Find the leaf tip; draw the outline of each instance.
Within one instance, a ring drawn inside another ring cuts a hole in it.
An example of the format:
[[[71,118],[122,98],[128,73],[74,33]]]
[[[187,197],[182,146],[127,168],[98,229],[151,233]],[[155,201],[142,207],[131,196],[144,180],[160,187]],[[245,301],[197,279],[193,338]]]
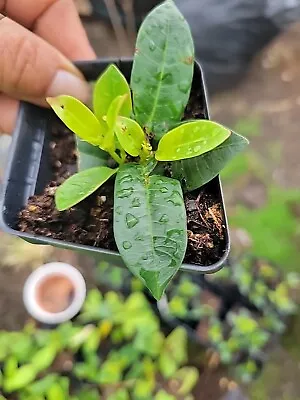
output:
[[[47,97],[46,100],[48,104],[52,107],[56,105],[57,105],[58,101],[57,103],[57,97]]]

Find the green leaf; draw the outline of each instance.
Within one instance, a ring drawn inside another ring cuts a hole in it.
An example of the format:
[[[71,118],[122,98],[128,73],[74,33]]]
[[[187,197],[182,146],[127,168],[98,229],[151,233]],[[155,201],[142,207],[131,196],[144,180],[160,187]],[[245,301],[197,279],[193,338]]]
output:
[[[9,356],[4,365],[4,374],[5,378],[10,377],[14,375],[18,368],[18,361],[16,357],[14,356]]]
[[[182,117],[189,98],[193,75],[194,65],[194,48],[193,41],[189,27],[183,16],[172,1],[165,1],[148,15],[141,26],[138,35],[131,79],[131,87],[133,92],[134,110],[137,122],[149,132],[154,133],[158,140],[166,132],[180,121]]]
[[[30,384],[35,378],[36,377],[36,373],[35,369],[33,365],[26,365],[21,367],[20,367],[12,376],[4,380],[4,385],[3,385],[5,392],[9,393],[23,388]]]
[[[178,390],[178,394],[183,395],[188,395],[192,391],[196,384],[199,378],[199,372],[197,368],[193,367],[184,367],[177,371],[176,372],[172,378],[179,381],[180,383],[180,387]]]
[[[169,378],[172,376],[173,376],[177,369],[177,364],[175,360],[173,359],[172,355],[167,353],[168,352],[162,352],[159,358],[159,362],[158,363],[160,372],[164,378]]]
[[[129,154],[134,157],[138,157],[141,153],[143,148],[142,147],[145,142],[145,135],[142,129],[137,122],[131,119],[124,117],[118,117],[117,122],[115,128],[115,132],[119,142],[123,149]]]
[[[123,388],[119,388],[113,393],[109,395],[108,394],[107,400],[130,400],[130,396],[127,390],[128,389]]]
[[[64,390],[59,383],[54,383],[50,388],[48,391],[47,396],[46,395],[47,400],[66,400],[66,394]]]
[[[77,137],[76,136],[78,155],[78,167],[79,171],[81,171],[96,167],[106,166],[108,158],[108,154],[104,151],[99,148],[88,143],[84,141]]]
[[[139,400],[149,400],[153,398],[152,392],[155,387],[155,381],[147,379],[137,379],[133,390],[133,398]]]
[[[172,395],[167,393],[166,391],[162,389],[163,390],[161,390],[155,395],[154,400],[176,400],[176,397]]]
[[[220,145],[213,150],[193,158],[172,163],[172,167],[173,177],[183,181],[183,184],[188,191],[195,190],[216,177],[225,166],[235,155],[245,149],[249,142],[243,137],[233,132],[232,132],[228,139],[226,140]]]
[[[131,94],[129,86],[125,78],[116,66],[112,64],[109,66],[99,78],[95,85],[93,96],[93,106],[94,112],[98,119],[102,120],[103,117],[107,115],[110,106],[113,100],[118,96],[128,95],[120,111],[120,115],[130,117],[132,110]]]
[[[121,381],[122,373],[122,367],[118,361],[119,360],[114,360],[114,361],[107,359],[101,366],[99,373],[99,379],[98,383],[104,385],[112,384],[116,384]]]
[[[111,177],[117,172],[117,169],[111,169],[107,167],[95,167],[78,173],[72,176],[63,183],[57,190],[55,196],[56,205],[58,210],[61,211],[68,209],[77,204],[89,196],[93,193]]]
[[[184,159],[189,159],[210,151],[225,141],[230,136],[231,131],[223,126],[214,122],[206,120],[199,120],[184,124],[170,131],[160,140],[157,151],[155,156],[158,161],[176,161]]]
[[[31,384],[27,389],[29,393],[36,396],[40,395],[44,395],[56,381],[58,377],[54,374],[49,374],[42,378]]]
[[[121,166],[116,177],[114,203],[114,235],[120,253],[125,263],[131,272],[142,280],[156,299],[160,298],[167,284],[181,266],[185,253],[187,244],[186,217],[182,191],[179,181],[156,175],[148,176],[143,166],[135,164],[126,164]]]
[[[91,144],[100,146],[104,138],[106,131],[106,129],[104,121],[100,122],[88,107],[87,107],[77,99],[70,96],[63,95],[53,98],[47,98],[47,101],[57,115],[71,131],[75,133],[79,138]]]
[[[36,372],[40,372],[46,369],[51,366],[57,354],[57,350],[55,346],[51,345],[49,345],[49,346],[42,349],[37,352],[31,359],[32,366],[33,366]]]

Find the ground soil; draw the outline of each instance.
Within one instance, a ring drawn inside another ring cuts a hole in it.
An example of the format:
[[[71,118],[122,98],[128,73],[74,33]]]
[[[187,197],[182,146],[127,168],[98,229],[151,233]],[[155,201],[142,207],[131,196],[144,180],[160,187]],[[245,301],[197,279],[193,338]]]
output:
[[[111,250],[117,250],[113,232],[113,179],[106,183],[95,193],[79,204],[64,212],[60,212],[56,209],[54,197],[57,187],[76,170],[76,155],[74,135],[61,124],[56,118],[53,123],[52,134],[50,145],[50,160],[53,173],[53,179],[47,186],[42,194],[31,197],[25,209],[20,212],[19,219],[19,228],[22,232],[26,232],[74,243],[93,246]],[[192,264],[209,265],[214,264],[222,257],[224,250],[224,219],[221,203],[208,190],[207,185],[199,191],[185,194],[185,203],[187,214],[188,243],[185,261]],[[203,117],[202,96],[197,93],[193,92],[185,114],[185,119]]]

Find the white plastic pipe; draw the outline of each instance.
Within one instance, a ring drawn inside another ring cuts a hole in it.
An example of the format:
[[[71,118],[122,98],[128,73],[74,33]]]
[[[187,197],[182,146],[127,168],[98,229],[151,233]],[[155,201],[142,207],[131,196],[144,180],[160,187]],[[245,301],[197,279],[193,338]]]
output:
[[[25,307],[30,315],[39,322],[53,325],[65,322],[73,318],[80,310],[84,302],[86,295],[86,286],[85,281],[81,273],[75,268],[69,264],[58,262],[54,262],[52,263],[44,264],[30,274],[25,283],[23,290],[23,300]],[[49,312],[42,308],[38,301],[38,292],[41,284],[51,277],[62,277],[68,279],[73,286],[73,295],[70,303],[68,307],[62,311],[58,312]]]

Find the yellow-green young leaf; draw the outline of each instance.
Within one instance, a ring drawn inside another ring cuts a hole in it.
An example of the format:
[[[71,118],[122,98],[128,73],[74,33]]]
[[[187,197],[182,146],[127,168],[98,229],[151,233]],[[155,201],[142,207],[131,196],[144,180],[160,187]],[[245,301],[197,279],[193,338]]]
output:
[[[120,115],[130,117],[132,110],[131,94],[129,86],[125,78],[116,66],[112,64],[107,68],[97,81],[94,88],[93,97],[93,106],[94,112],[96,116],[99,120],[102,120],[103,116],[106,116],[109,108],[113,100],[118,96],[126,95],[128,96],[122,107],[120,111]]]
[[[47,400],[66,400],[66,394],[64,390],[59,383],[54,383],[48,391],[47,396]]]
[[[183,395],[187,395],[191,393],[197,382],[199,378],[199,372],[197,368],[193,367],[182,367],[182,368],[175,372],[175,374],[171,377],[175,380],[180,384],[180,388],[178,390],[178,394]]]
[[[176,400],[176,397],[162,389],[155,395],[155,396],[154,400]]]
[[[107,114],[108,115],[104,117],[109,128],[106,134],[101,147],[105,150],[109,152],[111,152],[115,151],[115,144],[114,127],[116,123],[117,118],[124,103],[128,96],[126,93],[125,95],[121,96],[117,96],[112,102],[108,110]]]
[[[217,123],[206,120],[201,120],[197,121],[189,122],[170,131],[160,140],[157,151],[155,156],[158,161],[174,161],[192,158],[210,151],[225,141],[230,136],[231,131],[225,127]]]
[[[99,121],[89,108],[78,100],[70,96],[63,95],[53,98],[47,98],[47,101],[59,118],[63,121],[65,125],[81,139],[91,144],[100,146],[101,142],[102,142],[106,132],[106,126],[104,121]]]
[[[53,362],[55,357],[56,357],[57,351],[56,347],[52,345],[50,345],[40,350],[32,357],[31,362],[36,372],[39,372],[44,370],[48,368]]]
[[[117,122],[115,128],[115,132],[119,142],[123,149],[129,154],[134,157],[139,156],[142,150],[142,146],[145,141],[145,135],[142,129],[138,123],[128,118],[124,117],[118,117]]]
[[[57,209],[60,211],[66,210],[82,201],[83,200],[93,193],[112,176],[117,172],[117,169],[111,169],[107,167],[95,167],[78,173],[72,176],[68,179],[57,189],[55,197],[56,205]]]
[[[126,93],[125,95],[119,96],[116,97],[112,102],[108,110],[106,118],[106,121],[109,127],[110,128],[114,128],[115,124],[116,124],[117,118],[120,114],[121,109],[128,96]]]
[[[4,384],[3,385],[5,392],[9,393],[23,388],[30,384],[35,378],[36,377],[36,373],[34,367],[31,365],[27,365],[20,367],[13,375],[13,376],[8,378],[4,380]]]

